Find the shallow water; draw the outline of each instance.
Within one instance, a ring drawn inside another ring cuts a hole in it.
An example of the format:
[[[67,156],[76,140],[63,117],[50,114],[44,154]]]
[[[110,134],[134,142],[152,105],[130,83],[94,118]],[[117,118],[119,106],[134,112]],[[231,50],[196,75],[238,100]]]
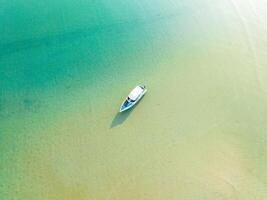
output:
[[[266,48],[267,40],[267,4],[264,0],[250,1],[211,1],[207,0],[197,1],[114,1],[56,1],[41,2],[16,0],[2,2],[3,8],[0,17],[3,30],[0,34],[0,151],[0,194],[5,199],[196,199],[267,199],[267,190],[266,153],[267,87]],[[134,109],[122,114],[117,113],[119,106],[123,99],[134,86],[141,83],[147,84],[148,93]]]

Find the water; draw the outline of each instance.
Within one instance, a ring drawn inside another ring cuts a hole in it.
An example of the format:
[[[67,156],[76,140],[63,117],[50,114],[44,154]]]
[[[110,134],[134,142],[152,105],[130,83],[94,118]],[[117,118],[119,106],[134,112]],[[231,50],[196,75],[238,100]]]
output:
[[[267,4],[263,1],[169,1],[88,1],[56,1],[41,2],[16,0],[2,2],[0,44],[0,151],[0,194],[5,199],[203,199],[266,199],[266,141],[267,99],[266,40]],[[146,84],[149,92],[134,109],[126,113],[116,114],[123,99],[134,86],[141,83]]]

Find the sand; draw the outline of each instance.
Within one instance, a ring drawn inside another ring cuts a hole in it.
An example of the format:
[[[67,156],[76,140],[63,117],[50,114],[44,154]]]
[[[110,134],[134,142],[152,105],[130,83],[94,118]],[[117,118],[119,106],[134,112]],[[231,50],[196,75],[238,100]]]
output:
[[[49,4],[52,14],[47,13],[48,8],[44,9],[45,16],[54,16],[62,5],[62,10],[56,18],[38,17],[32,25],[28,24],[20,35],[16,23],[21,25],[37,15],[32,10],[43,6],[38,3],[21,8],[16,3],[15,7],[29,16],[9,23],[6,17],[4,21],[9,24],[8,30],[3,32],[0,47],[0,88],[3,92],[0,99],[0,147],[1,151],[0,176],[0,194],[5,199],[73,199],[188,199],[204,200],[239,199],[246,200],[267,198],[266,144],[267,96],[266,39],[267,6],[264,1],[224,1],[212,2],[205,0],[200,2],[158,1],[152,3],[148,0],[141,2],[131,1],[107,3],[78,2],[75,6],[72,2]],[[120,104],[131,89],[140,82],[147,86],[148,92],[135,108],[122,114],[117,114]],[[6,3],[7,12],[1,15],[13,16],[11,10],[12,3]],[[42,30],[39,23],[48,23]]]

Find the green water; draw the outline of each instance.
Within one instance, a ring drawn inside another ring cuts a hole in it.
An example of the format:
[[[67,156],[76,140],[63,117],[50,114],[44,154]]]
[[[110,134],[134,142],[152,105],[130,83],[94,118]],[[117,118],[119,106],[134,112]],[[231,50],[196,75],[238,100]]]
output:
[[[0,24],[0,100],[0,195],[3,199],[170,199],[266,199],[267,189],[266,157],[267,83],[266,56],[267,26],[267,5],[263,0],[251,1],[177,1],[150,0],[140,1],[51,1],[41,2],[40,1],[1,1]],[[139,83],[147,84],[148,92],[135,109],[121,115],[117,114],[120,103],[132,88]]]

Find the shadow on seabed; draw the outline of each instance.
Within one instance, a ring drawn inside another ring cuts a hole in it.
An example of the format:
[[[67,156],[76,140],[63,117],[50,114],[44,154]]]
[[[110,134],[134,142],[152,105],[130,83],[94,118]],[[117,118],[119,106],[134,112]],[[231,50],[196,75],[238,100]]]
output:
[[[123,112],[122,113],[118,112],[115,117],[114,117],[110,126],[110,128],[113,128],[117,126],[122,124],[129,116],[132,111],[132,109],[128,110],[127,110]]]

